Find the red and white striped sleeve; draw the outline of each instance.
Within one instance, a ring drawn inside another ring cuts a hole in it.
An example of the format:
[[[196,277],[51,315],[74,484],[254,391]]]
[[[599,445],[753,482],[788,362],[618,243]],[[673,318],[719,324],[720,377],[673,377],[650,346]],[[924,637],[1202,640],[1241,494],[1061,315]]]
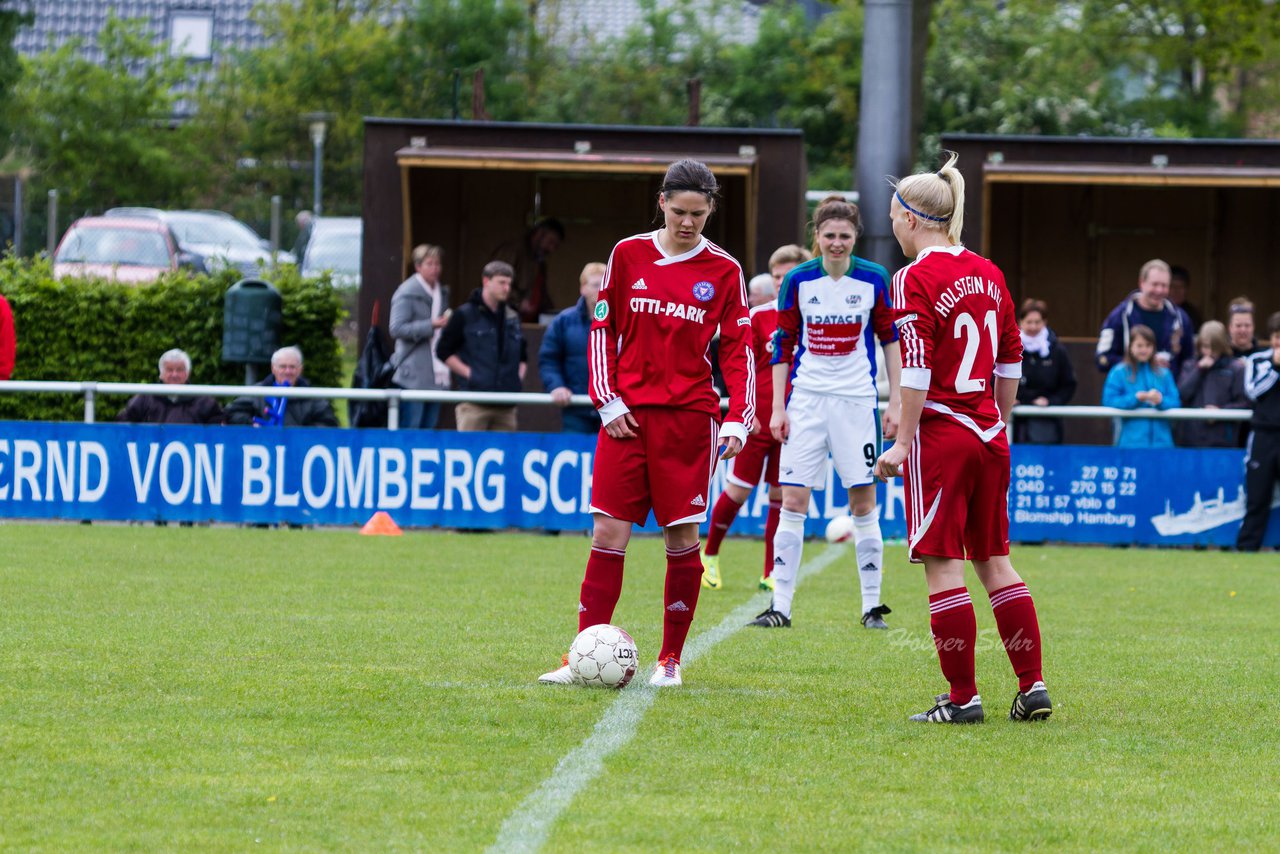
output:
[[[1020,330],[1012,300],[1003,277],[997,273],[999,286],[1003,293],[999,337],[994,372],[995,376],[1011,379],[1020,379],[1022,375],[1023,349]]]
[[[721,436],[734,436],[745,445],[748,433],[755,420],[756,399],[755,360],[752,346],[753,334],[748,304],[746,283],[739,263],[726,253],[720,252],[731,264],[732,270],[725,278],[727,292],[720,319],[720,362],[729,398],[729,408],[721,428]]]
[[[930,387],[932,376],[932,354],[935,320],[930,302],[922,282],[912,269],[913,265],[909,265],[896,272],[893,278],[893,299],[895,323],[901,345],[902,370],[901,387],[927,391]]]
[[[617,303],[621,303],[620,290],[613,285],[617,274],[618,248],[616,245],[610,255],[595,307],[588,341],[589,373],[590,379],[588,393],[599,411],[603,423],[607,424],[630,411],[616,390],[617,386],[618,336],[616,331],[617,313]]]

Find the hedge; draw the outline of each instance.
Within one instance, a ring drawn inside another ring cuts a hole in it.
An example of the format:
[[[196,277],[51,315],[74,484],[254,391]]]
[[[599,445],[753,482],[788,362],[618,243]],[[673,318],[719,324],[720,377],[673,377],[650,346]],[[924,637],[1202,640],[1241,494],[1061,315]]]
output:
[[[153,284],[129,285],[94,279],[55,279],[47,258],[25,259],[10,255],[0,258],[0,290],[12,307],[17,335],[17,357],[13,379],[118,382],[158,382],[157,360],[163,352],[176,347],[185,350],[193,361],[190,383],[242,385],[245,375],[243,364],[221,362],[223,307],[226,290],[241,277],[234,269],[213,275],[194,275],[181,271],[167,274]],[[341,349],[333,330],[344,314],[339,293],[324,279],[303,279],[292,265],[279,268],[267,277],[283,296],[282,343],[297,345],[304,354],[304,374],[315,386],[340,386]],[[0,394],[0,420],[82,420],[84,398],[76,394]],[[111,419],[127,400],[119,396],[102,396],[97,401],[97,420]]]

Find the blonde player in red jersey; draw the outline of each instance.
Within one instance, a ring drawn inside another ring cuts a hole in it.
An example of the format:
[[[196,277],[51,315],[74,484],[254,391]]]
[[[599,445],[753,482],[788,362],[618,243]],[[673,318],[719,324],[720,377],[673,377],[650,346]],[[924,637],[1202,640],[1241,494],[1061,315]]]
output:
[[[896,442],[877,459],[876,474],[884,479],[903,475],[906,494],[909,558],[924,565],[929,594],[931,627],[943,674],[951,686],[928,711],[910,717],[914,722],[979,723],[984,717],[974,670],[975,615],[964,578],[964,560],[969,558],[988,594],[1001,638],[1019,682],[1009,717],[1014,720],[1044,720],[1053,709],[1042,678],[1040,629],[1032,596],[1009,560],[1007,494],[1010,478],[1010,456],[1005,427],[1021,377],[1022,348],[1015,310],[1001,271],[991,262],[959,244],[963,224],[964,178],[955,166],[957,155],[952,152],[945,166],[936,173],[917,173],[898,182],[891,206],[892,229],[905,255],[913,260],[893,277],[893,302],[903,358],[901,417]]]
[[[634,524],[644,524],[651,510],[664,532],[667,555],[662,648],[650,684],[661,688],[682,684],[680,658],[700,593],[699,525],[706,519],[711,477],[719,459],[732,459],[742,448],[755,417],[754,361],[745,282],[737,260],[701,235],[714,208],[719,185],[711,171],[701,161],[683,160],[670,165],[657,200],[664,227],[620,241],[611,252],[589,336],[589,392],[602,418],[593,468],[591,511],[594,515],[592,545],[578,604],[579,630],[610,621],[621,591],[625,551]],[[709,350],[718,327],[720,331],[720,361],[731,404],[721,425],[719,397],[712,384]],[[574,680],[566,662],[559,668],[541,676],[540,683],[572,684]]]

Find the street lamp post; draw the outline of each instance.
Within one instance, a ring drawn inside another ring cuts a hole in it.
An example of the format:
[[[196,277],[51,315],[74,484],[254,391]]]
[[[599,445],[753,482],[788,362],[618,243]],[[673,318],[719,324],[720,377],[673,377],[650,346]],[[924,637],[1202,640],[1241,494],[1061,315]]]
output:
[[[308,122],[311,140],[313,144],[313,214],[317,217],[322,216],[322,188],[323,152],[328,122],[332,117],[330,113],[318,112],[303,115],[303,119]]]

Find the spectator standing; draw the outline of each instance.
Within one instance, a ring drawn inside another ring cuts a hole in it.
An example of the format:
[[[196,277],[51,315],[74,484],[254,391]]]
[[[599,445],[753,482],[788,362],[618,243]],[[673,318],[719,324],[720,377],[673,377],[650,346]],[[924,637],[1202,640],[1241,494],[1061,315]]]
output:
[[[1105,372],[1124,361],[1129,348],[1131,329],[1137,325],[1144,325],[1156,335],[1156,364],[1168,369],[1177,377],[1184,359],[1193,353],[1192,327],[1186,314],[1168,299],[1170,283],[1170,266],[1162,260],[1153,259],[1141,267],[1138,289],[1126,297],[1107,317],[1100,332],[1095,358],[1099,370]]]
[[[1185,267],[1175,265],[1170,267],[1170,279],[1169,300],[1186,314],[1190,322],[1189,329],[1198,330],[1203,322],[1202,316],[1198,308],[1189,301],[1189,294],[1191,278],[1190,273]]]
[[[214,398],[206,395],[196,396],[167,396],[146,394],[133,396],[116,417],[116,421],[141,423],[200,424],[221,424],[224,419],[223,410]],[[189,355],[180,349],[171,349],[160,357],[158,365],[160,381],[165,384],[178,385],[186,384],[190,376],[191,362]]]
[[[339,423],[329,401],[325,399],[289,398],[265,395],[261,397],[241,397],[234,400],[226,409],[226,423],[236,425],[299,427],[338,427]],[[274,352],[271,361],[272,375],[256,384],[267,388],[286,387],[306,387],[310,383],[302,376],[303,358],[300,348],[288,346]]]
[[[460,379],[459,388],[470,391],[515,393],[521,390],[527,363],[527,346],[516,311],[508,305],[514,270],[504,261],[491,261],[482,270],[482,286],[474,291],[468,301],[452,313],[442,332],[436,354]],[[516,407],[462,402],[455,407],[458,431],[515,431],[517,427]]]
[[[1241,296],[1232,300],[1229,305],[1228,332],[1233,357],[1242,359],[1252,354],[1268,348],[1257,341],[1255,334],[1254,304],[1247,297]]]
[[[588,393],[589,371],[587,356],[588,339],[594,310],[607,265],[593,261],[584,267],[580,275],[580,298],[575,305],[559,313],[550,325],[543,339],[539,352],[539,372],[543,386],[557,405],[563,408],[562,423],[564,433],[596,434],[602,425],[598,412],[593,406],[570,406],[571,395]]]
[[[1047,304],[1041,300],[1028,299],[1019,307],[1018,318],[1023,347],[1022,372],[1017,393],[1017,403],[1042,407],[1065,405],[1071,401],[1077,386],[1077,380],[1067,352],[1054,333],[1047,325]],[[1015,442],[1042,444],[1061,444],[1063,440],[1062,419],[1046,417],[1017,418],[1014,422]]]
[[[1171,373],[1156,363],[1156,335],[1150,328],[1140,324],[1129,330],[1129,345],[1125,359],[1110,370],[1103,389],[1102,404],[1111,407],[1130,410],[1147,408],[1164,410],[1178,407],[1181,401]],[[1116,444],[1121,447],[1161,448],[1174,447],[1171,428],[1166,420],[1128,418],[1121,419]]]
[[[414,248],[412,255],[415,272],[398,287],[392,298],[388,331],[396,343],[393,358],[396,368],[392,381],[403,390],[430,390],[448,386],[448,367],[437,364],[433,350],[448,319],[448,289],[441,284],[442,252],[438,246],[424,244]],[[440,403],[402,401],[400,405],[400,427],[408,429],[433,429],[438,421]]]
[[[1237,538],[1237,548],[1242,551],[1256,551],[1260,549],[1269,519],[1275,486],[1280,477],[1280,311],[1270,316],[1267,326],[1271,348],[1253,354],[1246,359],[1245,392],[1253,403],[1252,430],[1245,459],[1246,513]]]
[[[295,263],[300,266],[303,261],[304,255],[310,239],[314,223],[314,216],[310,210],[302,210],[296,214],[295,221],[298,231],[292,253],[295,257]]]
[[[10,304],[4,296],[0,294],[0,381],[9,380],[12,376],[16,360],[16,329]]]
[[[1248,409],[1249,400],[1244,390],[1245,365],[1232,355],[1226,328],[1220,321],[1208,321],[1201,327],[1197,337],[1198,358],[1194,361],[1187,359],[1177,383],[1182,406],[1209,409]],[[1236,447],[1240,426],[1236,421],[1183,421],[1179,426],[1179,444],[1192,447]]]
[[[554,306],[550,298],[547,262],[565,239],[566,233],[563,224],[555,218],[544,218],[535,223],[525,234],[519,242],[505,244],[494,251],[493,258],[509,263],[513,269],[510,302],[517,311],[522,322],[538,323],[542,314],[554,311]]]

